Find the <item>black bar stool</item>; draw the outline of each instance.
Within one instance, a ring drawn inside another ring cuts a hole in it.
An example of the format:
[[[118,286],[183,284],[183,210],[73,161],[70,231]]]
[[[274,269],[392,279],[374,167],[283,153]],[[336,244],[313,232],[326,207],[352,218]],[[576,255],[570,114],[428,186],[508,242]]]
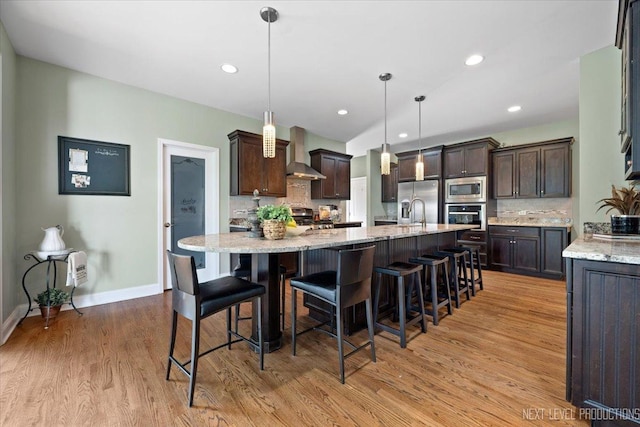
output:
[[[410,262],[424,266],[423,271],[424,285],[430,287],[430,296],[431,310],[426,310],[426,313],[432,316],[433,325],[437,326],[439,322],[439,308],[447,307],[448,314],[451,315],[453,311],[450,291],[449,268],[449,257],[425,254],[420,257],[410,258]],[[442,293],[437,292],[440,285],[444,290]],[[427,273],[429,273],[430,279],[427,279]],[[441,280],[437,280],[440,276]]]
[[[407,341],[406,334],[406,327],[421,322],[421,332],[426,334],[426,325],[424,303],[420,273],[422,269],[421,265],[412,264],[404,262],[395,262],[384,267],[375,267],[374,271],[378,274],[374,302],[374,318],[375,326],[400,337],[400,342],[401,348],[406,348]],[[378,322],[378,317],[380,290],[383,274],[392,277],[396,278],[395,284],[397,288],[397,305],[399,321],[400,325],[398,329],[392,327]],[[418,302],[417,306],[411,306],[412,291],[414,287],[417,292]],[[405,277],[412,275],[414,280],[405,293]],[[415,309],[420,313],[407,320],[407,317]]]
[[[466,250],[469,254],[470,279],[472,285],[471,290],[474,297],[476,294],[476,285],[479,285],[479,290],[483,290],[483,286],[482,271],[480,257],[480,246],[476,245],[466,244],[464,246],[460,246],[460,249]]]
[[[466,262],[465,260],[467,253],[466,251],[458,252],[452,251],[448,249],[444,249],[444,250],[433,253],[438,256],[448,256],[449,258],[450,270],[449,277],[453,290],[456,306],[459,309],[462,302],[460,296],[462,293],[466,294],[467,300],[471,300],[471,289],[470,282],[467,275]]]
[[[259,369],[264,370],[264,357],[262,331],[261,299],[265,292],[264,286],[239,278],[227,276],[202,283],[198,282],[195,263],[192,256],[177,255],[167,250],[172,286],[172,315],[170,341],[166,379],[169,380],[171,368],[174,363],[178,369],[189,377],[188,400],[188,406],[192,407],[199,358],[224,347],[231,349],[231,344],[243,341],[248,342],[252,348],[259,353]],[[231,329],[231,307],[246,301],[257,301],[257,328],[258,343],[253,342],[250,338],[241,335]],[[200,342],[201,320],[224,310],[226,311],[226,341],[200,354]],[[191,338],[191,358],[184,362],[179,361],[174,355],[178,325],[178,319],[179,315],[191,320],[192,329]],[[186,368],[190,363],[191,369]]]

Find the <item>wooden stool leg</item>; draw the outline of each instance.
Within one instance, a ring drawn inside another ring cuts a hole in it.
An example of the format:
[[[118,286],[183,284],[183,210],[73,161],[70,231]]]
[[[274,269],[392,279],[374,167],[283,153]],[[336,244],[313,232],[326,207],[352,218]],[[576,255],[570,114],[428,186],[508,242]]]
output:
[[[406,313],[405,300],[404,296],[405,294],[405,290],[404,277],[401,276],[397,278],[398,300],[397,304],[399,308],[400,335],[401,344],[401,348],[406,348]]]

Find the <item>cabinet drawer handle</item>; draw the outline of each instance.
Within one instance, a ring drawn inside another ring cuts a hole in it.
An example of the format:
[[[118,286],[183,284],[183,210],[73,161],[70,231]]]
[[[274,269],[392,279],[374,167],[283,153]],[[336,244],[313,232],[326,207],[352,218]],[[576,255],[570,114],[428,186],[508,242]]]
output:
[[[518,233],[518,230],[514,229],[508,229],[507,232],[514,233]]]
[[[472,240],[481,240],[481,237],[477,236],[469,236],[469,239]]]

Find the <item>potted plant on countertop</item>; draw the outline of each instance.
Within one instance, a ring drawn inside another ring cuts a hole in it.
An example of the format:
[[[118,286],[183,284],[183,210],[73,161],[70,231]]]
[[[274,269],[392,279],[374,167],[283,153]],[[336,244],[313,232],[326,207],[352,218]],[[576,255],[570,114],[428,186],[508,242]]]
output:
[[[265,238],[272,240],[284,239],[286,231],[286,224],[292,220],[291,210],[289,206],[285,205],[265,205],[258,208],[257,213],[258,219],[262,222],[262,226]]]
[[[619,215],[611,215],[611,230],[612,234],[640,234],[640,193],[635,187],[635,183],[626,188],[624,186],[617,190],[614,185],[611,186],[612,190],[611,197],[598,200],[602,203],[597,210],[596,213],[601,209],[608,207],[608,209],[605,213],[615,210],[619,212]]]
[[[38,294],[34,300],[40,307],[42,317],[51,319],[56,317],[60,310],[61,306],[69,300],[70,295],[66,292],[56,288],[51,288]]]

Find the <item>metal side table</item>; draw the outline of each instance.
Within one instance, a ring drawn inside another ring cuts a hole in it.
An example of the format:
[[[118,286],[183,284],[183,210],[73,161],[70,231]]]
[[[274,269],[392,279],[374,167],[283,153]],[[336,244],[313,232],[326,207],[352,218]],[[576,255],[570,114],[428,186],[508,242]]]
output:
[[[76,251],[70,250],[62,255],[49,255],[45,258],[39,257],[36,252],[31,252],[25,255],[24,254],[24,259],[34,261],[34,264],[27,269],[23,275],[22,280],[22,286],[27,298],[29,306],[28,309],[23,317],[18,323],[19,326],[32,310],[32,300],[26,286],[25,280],[28,274],[36,267],[43,264],[46,264],[46,288],[47,292],[51,288],[56,288],[57,274],[57,263],[62,263],[67,264],[69,254]],[[84,314],[78,310],[73,301],[73,297],[76,287],[74,286],[70,295],[70,303],[75,311],[80,315]],[[45,326],[45,329],[48,329],[49,319],[49,311],[47,311]]]

